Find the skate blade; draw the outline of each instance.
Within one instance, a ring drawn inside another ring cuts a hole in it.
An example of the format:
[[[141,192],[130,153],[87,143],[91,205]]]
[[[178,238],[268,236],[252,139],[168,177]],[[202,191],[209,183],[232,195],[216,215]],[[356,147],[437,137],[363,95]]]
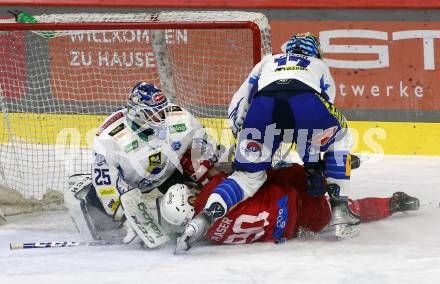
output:
[[[355,236],[359,235],[360,231],[360,225],[356,225],[338,224],[340,225],[335,225],[335,234],[337,238],[341,240],[344,239],[351,238]]]

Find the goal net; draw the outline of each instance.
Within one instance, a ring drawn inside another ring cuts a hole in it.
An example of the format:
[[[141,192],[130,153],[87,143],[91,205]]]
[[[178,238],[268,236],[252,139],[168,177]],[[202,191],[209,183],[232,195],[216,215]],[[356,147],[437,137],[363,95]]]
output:
[[[127,96],[137,81],[155,82],[176,103],[188,109],[208,127],[214,128],[220,135],[223,144],[231,141],[230,133],[224,131],[227,106],[232,96],[255,64],[264,54],[271,53],[268,19],[261,13],[231,11],[188,12],[180,11],[149,14],[65,14],[35,16],[38,24],[15,23],[14,19],[0,20],[0,106],[2,113],[0,120],[0,207],[9,214],[43,207],[54,202],[68,186],[68,177],[73,174],[90,172],[91,156],[90,147],[97,129],[107,115],[125,105]],[[24,199],[25,205],[18,204],[20,199]]]

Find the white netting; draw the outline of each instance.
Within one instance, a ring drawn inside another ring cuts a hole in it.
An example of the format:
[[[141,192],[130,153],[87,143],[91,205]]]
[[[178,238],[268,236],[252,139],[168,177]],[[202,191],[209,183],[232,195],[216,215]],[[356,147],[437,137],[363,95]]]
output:
[[[125,105],[127,95],[137,81],[152,81],[172,96],[174,101],[188,109],[206,124],[221,133],[228,104],[232,96],[254,65],[253,48],[255,43],[251,29],[222,29],[222,22],[241,21],[253,21],[260,27],[262,42],[262,54],[271,53],[267,18],[263,14],[229,11],[225,12],[168,12],[152,14],[68,14],[34,16],[41,23],[65,22],[69,23],[92,22],[207,22],[218,23],[217,27],[206,29],[183,28],[175,29],[172,24],[164,30],[136,30],[128,28],[123,30],[63,31],[51,31],[51,37],[45,37],[38,31],[9,31],[0,33],[0,106],[2,113],[0,120],[0,183],[6,190],[0,190],[0,207],[11,195],[8,189],[13,189],[26,198],[42,199],[47,192],[66,190],[68,176],[75,173],[87,173],[90,169],[90,145],[96,130],[106,115]],[[225,131],[222,139],[230,140],[229,133]],[[0,24],[14,21],[12,20],[0,20]]]

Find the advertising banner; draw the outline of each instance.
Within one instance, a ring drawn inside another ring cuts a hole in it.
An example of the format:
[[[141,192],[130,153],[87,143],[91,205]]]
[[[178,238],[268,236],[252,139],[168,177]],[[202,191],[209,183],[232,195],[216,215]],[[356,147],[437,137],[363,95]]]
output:
[[[0,97],[17,99],[23,97],[26,83],[26,70],[25,72],[26,58],[24,32],[10,32],[6,33],[0,33],[0,89],[1,95]]]
[[[176,97],[200,105],[220,105],[224,107],[229,103],[233,93],[237,89],[253,66],[252,35],[249,30],[238,30],[226,29],[220,30],[168,29],[164,31],[164,41],[154,50],[153,43],[153,30],[128,30],[106,31],[74,32],[69,35],[53,38],[48,41],[50,58],[52,94],[54,98],[61,100],[90,101],[118,101],[125,102],[127,95],[136,82],[141,81],[153,82],[160,87],[162,80],[157,54],[161,54],[161,59],[168,65],[167,74],[175,87]]]
[[[394,110],[416,110],[427,111],[440,110],[440,97],[438,93],[440,86],[440,66],[438,50],[440,46],[440,22],[385,22],[370,21],[366,22],[344,21],[298,21],[276,20],[271,22],[273,53],[281,52],[280,46],[291,36],[296,33],[309,31],[319,36],[326,63],[328,64],[334,77],[337,88],[336,104],[341,108],[347,109]]]

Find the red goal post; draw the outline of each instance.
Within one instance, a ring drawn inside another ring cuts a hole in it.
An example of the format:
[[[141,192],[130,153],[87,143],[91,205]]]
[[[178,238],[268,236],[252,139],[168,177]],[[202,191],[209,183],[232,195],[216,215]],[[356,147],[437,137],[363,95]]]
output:
[[[0,205],[14,205],[22,197],[33,209],[46,207],[36,200],[52,198],[67,189],[69,176],[78,173],[88,173],[91,160],[90,142],[102,120],[114,110],[124,106],[127,95],[137,81],[150,81],[158,85],[170,96],[172,101],[185,107],[209,127],[214,128],[220,135],[224,134],[227,105],[233,94],[254,66],[264,54],[271,53],[270,30],[267,18],[263,14],[237,11],[179,11],[151,14],[64,14],[34,16],[38,23],[15,23],[13,19],[0,20],[0,107],[3,114],[0,120]],[[18,204],[12,209],[6,209],[6,214],[22,211]],[[220,139],[231,140],[229,136]]]

